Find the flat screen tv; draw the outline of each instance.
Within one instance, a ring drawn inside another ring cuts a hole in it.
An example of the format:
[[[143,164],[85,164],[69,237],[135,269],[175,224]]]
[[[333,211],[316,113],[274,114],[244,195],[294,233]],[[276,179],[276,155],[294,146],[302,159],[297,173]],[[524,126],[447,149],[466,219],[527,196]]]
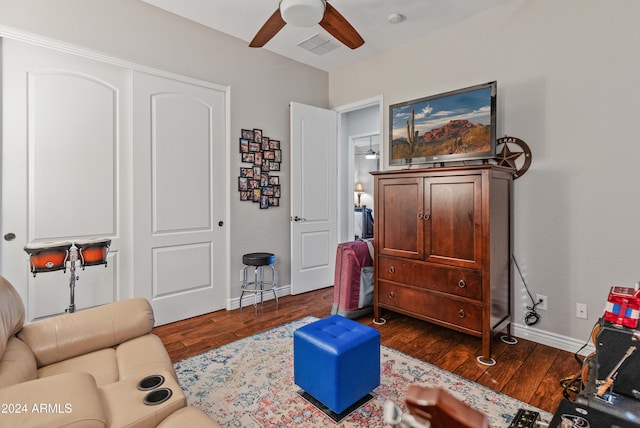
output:
[[[389,165],[405,165],[488,159],[495,157],[496,135],[496,97],[497,83],[495,81],[396,104],[390,106],[389,117]]]

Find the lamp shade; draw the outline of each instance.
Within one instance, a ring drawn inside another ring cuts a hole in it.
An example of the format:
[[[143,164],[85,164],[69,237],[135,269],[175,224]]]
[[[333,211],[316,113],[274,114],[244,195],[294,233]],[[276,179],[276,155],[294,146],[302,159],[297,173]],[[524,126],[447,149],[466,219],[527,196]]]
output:
[[[322,20],[325,9],[325,0],[281,0],[280,5],[280,13],[282,18],[286,23],[301,27],[309,27],[317,24]]]
[[[356,183],[354,189],[354,191],[358,193],[362,193],[364,192],[364,188],[362,183]]]

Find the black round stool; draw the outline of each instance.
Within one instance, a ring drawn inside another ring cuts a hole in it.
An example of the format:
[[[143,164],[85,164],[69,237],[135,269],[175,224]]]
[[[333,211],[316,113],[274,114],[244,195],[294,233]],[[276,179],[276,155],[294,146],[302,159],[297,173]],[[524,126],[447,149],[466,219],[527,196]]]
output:
[[[271,253],[261,252],[244,254],[242,260],[245,266],[243,269],[243,278],[241,286],[242,291],[239,304],[242,311],[242,300],[245,292],[254,293],[254,311],[257,311],[258,295],[260,295],[260,302],[263,303],[263,293],[272,291],[276,301],[276,308],[278,308],[278,297],[276,291],[277,282],[276,281],[276,271],[273,265],[275,262],[275,255]],[[268,266],[271,270],[272,277],[270,281],[265,280],[264,268]],[[248,281],[248,268],[254,266],[254,281]]]

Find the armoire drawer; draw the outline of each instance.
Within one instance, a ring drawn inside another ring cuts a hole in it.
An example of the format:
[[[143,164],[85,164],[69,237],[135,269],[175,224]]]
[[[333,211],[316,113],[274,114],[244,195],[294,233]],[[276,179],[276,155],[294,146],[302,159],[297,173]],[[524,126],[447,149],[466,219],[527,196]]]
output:
[[[455,325],[479,332],[482,330],[482,305],[467,302],[422,290],[383,281],[378,281],[379,288],[378,299],[379,303],[390,307],[394,307],[436,320]]]
[[[432,264],[405,259],[379,256],[378,267],[378,278],[408,284],[477,300],[482,300],[482,276],[480,271],[468,269],[438,266]]]

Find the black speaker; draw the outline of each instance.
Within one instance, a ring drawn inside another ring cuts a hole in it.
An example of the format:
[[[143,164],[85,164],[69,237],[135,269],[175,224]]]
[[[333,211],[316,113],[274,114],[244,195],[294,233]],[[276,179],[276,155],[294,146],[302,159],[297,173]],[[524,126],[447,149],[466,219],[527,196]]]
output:
[[[640,427],[640,423],[635,417],[635,415],[621,415],[613,414],[594,407],[586,403],[575,403],[565,399],[561,402],[550,423],[548,428],[562,428],[566,426],[574,427],[595,428],[636,428]]]
[[[617,375],[609,391],[613,393],[623,395],[640,400],[640,334],[637,330],[619,326],[607,321],[600,320],[600,329],[596,337],[596,379],[604,382],[630,349],[635,348],[617,370]]]

